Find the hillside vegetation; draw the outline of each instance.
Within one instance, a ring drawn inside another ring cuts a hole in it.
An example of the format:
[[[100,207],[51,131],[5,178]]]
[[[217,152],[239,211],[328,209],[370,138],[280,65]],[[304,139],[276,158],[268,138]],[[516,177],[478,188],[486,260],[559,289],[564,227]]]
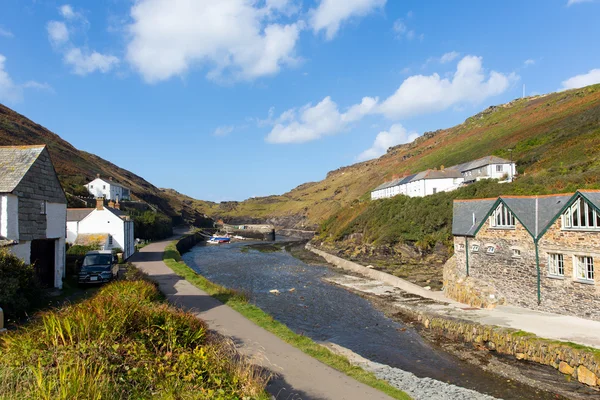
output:
[[[104,178],[113,177],[115,181],[130,188],[134,197],[152,205],[168,216],[175,217],[177,221],[194,221],[202,218],[202,211],[191,207],[183,202],[175,196],[165,196],[162,190],[156,187],[141,177],[93,154],[77,149],[54,133],[30,120],[24,116],[0,104],[0,146],[15,145],[33,145],[46,144],[48,148],[62,185],[67,193],[69,199],[73,200],[72,195],[88,195],[83,185],[94,179],[97,173]]]
[[[231,202],[214,207],[208,212],[232,219],[247,217],[271,219],[287,227],[291,224],[298,228],[308,226],[315,228],[337,212],[350,213],[342,210],[355,201],[368,199],[370,190],[394,176],[418,172],[430,168],[454,165],[491,154],[506,158],[512,157],[508,149],[513,149],[512,158],[516,161],[521,177],[534,177],[545,190],[556,192],[565,190],[570,180],[580,184],[593,184],[598,182],[600,162],[600,84],[584,88],[515,100],[503,105],[490,107],[455,127],[426,133],[412,143],[390,148],[387,154],[375,160],[359,163],[330,172],[324,180],[302,185],[283,195],[249,199],[243,202]]]

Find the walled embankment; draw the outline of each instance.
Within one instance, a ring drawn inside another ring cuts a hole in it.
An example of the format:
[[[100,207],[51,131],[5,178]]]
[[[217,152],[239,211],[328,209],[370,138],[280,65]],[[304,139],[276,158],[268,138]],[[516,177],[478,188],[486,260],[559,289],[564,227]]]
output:
[[[474,321],[451,317],[437,313],[431,308],[406,303],[397,309],[405,316],[419,323],[426,329],[446,338],[475,344],[479,348],[503,354],[515,356],[518,360],[527,360],[554,367],[564,374],[569,375],[581,382],[590,386],[600,386],[600,350],[580,345],[537,337],[536,335],[514,329],[491,325],[484,325]],[[308,243],[307,249],[319,255],[332,264],[343,269],[357,273],[366,277],[426,298],[448,303],[458,304],[453,301],[445,298],[441,292],[431,292],[394,276],[340,258],[315,248]],[[482,300],[490,297],[485,293],[476,293],[477,297]],[[483,306],[488,305],[483,302]]]
[[[178,240],[176,244],[176,247],[180,254],[183,254],[188,251],[193,247],[200,242],[206,239],[198,233],[193,234],[187,235]]]

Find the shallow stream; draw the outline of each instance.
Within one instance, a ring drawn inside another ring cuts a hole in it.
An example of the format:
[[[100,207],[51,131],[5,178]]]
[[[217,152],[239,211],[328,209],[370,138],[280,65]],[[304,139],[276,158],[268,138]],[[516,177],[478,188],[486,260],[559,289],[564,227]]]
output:
[[[184,261],[197,272],[217,283],[246,292],[252,302],[297,333],[305,335],[318,342],[330,342],[346,348],[369,360],[411,372],[420,377],[428,377],[503,399],[557,399],[556,395],[535,390],[525,385],[486,372],[443,351],[421,337],[413,327],[392,320],[373,307],[369,301],[340,287],[324,282],[321,278],[341,275],[335,269],[324,266],[308,265],[284,251],[265,253],[254,250],[242,250],[248,242],[239,242],[225,245],[199,245],[183,256]],[[275,289],[279,291],[279,295],[269,293]]]

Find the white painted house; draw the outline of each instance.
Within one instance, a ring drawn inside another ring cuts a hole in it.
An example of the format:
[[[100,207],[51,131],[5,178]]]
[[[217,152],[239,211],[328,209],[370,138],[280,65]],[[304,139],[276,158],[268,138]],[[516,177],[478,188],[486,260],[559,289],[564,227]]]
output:
[[[36,146],[0,146],[0,246],[29,264],[33,265],[38,277],[43,284],[49,287],[62,288],[62,281],[65,271],[65,228],[67,200],[59,181],[48,151],[45,145]]]
[[[464,181],[462,174],[458,170],[452,169],[444,169],[440,170],[427,170],[414,175],[406,185],[406,194],[411,197],[422,197],[442,192],[452,191],[458,188]]]
[[[92,243],[98,244],[102,250],[109,250],[115,248],[121,248],[123,251],[123,258],[127,260],[135,251],[134,228],[134,222],[123,212],[118,207],[118,201],[116,204],[111,201],[108,207],[104,207],[104,199],[98,198],[96,202],[96,208],[71,208],[67,209],[67,242],[71,244],[77,244],[88,245]]]
[[[118,201],[121,200],[129,200],[131,196],[130,189],[123,186],[113,181],[111,176],[108,180],[101,179],[99,173],[94,180],[85,185],[84,185],[90,194],[97,198],[102,197],[108,200]]]
[[[461,172],[466,182],[472,182],[484,179],[498,179],[505,182],[511,182],[517,173],[516,168],[516,163],[496,156],[489,156],[448,168],[456,169]]]

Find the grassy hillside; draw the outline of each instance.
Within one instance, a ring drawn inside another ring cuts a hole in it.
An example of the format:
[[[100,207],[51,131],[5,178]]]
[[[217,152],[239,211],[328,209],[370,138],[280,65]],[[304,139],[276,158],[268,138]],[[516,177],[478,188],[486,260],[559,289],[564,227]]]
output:
[[[508,150],[513,148],[512,157],[517,163],[521,177],[543,179],[544,190],[555,192],[564,190],[569,180],[575,179],[578,184],[593,184],[598,182],[600,163],[600,84],[585,88],[516,100],[504,105],[490,107],[455,127],[427,133],[412,143],[391,148],[387,154],[378,159],[356,164],[330,172],[324,180],[302,185],[283,195],[252,199],[242,202],[233,202],[215,207],[210,211],[226,218],[254,217],[261,218],[282,218],[295,216],[291,222],[315,227],[337,213],[350,213],[345,207],[368,198],[369,191],[393,176],[417,172],[430,168],[453,165],[491,154],[509,158]],[[305,216],[305,220],[296,216]]]
[[[24,145],[47,144],[62,186],[69,195],[88,195],[83,185],[95,178],[96,174],[100,174],[104,178],[112,176],[115,181],[131,188],[134,197],[153,205],[171,217],[183,216],[186,220],[193,221],[202,216],[200,211],[185,203],[176,196],[167,196],[159,189],[141,177],[131,172],[121,168],[97,156],[77,149],[57,135],[38,124],[0,104],[0,146],[9,145]]]

